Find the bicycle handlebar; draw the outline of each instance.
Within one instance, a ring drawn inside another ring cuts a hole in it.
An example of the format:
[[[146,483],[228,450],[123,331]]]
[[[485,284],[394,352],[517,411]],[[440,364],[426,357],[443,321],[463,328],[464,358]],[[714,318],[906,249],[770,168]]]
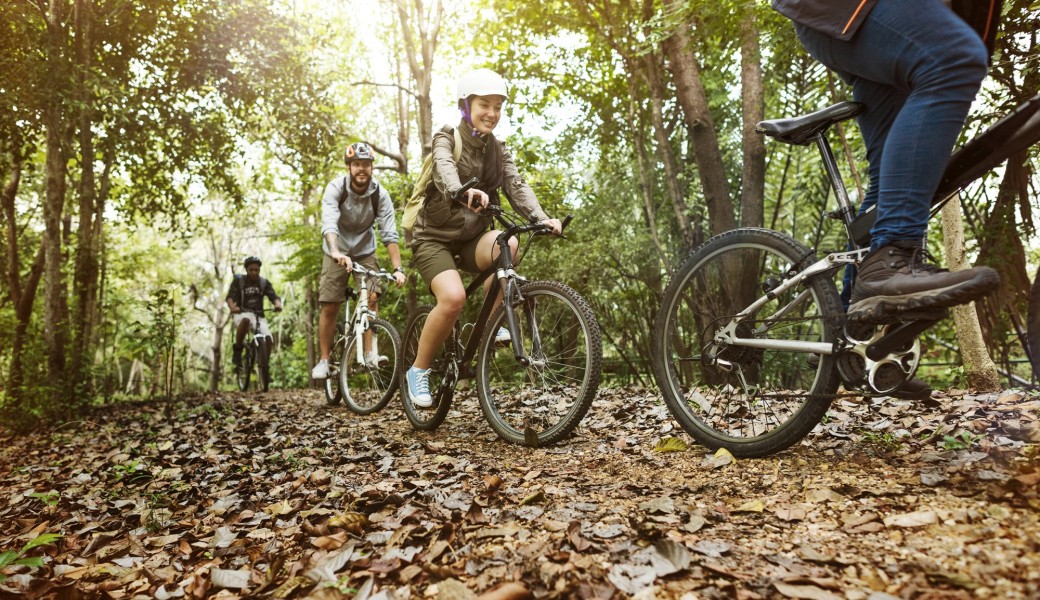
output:
[[[509,236],[514,236],[523,233],[532,232],[536,235],[545,235],[554,233],[549,226],[540,222],[535,222],[525,225],[521,225],[511,221],[499,205],[490,204],[483,210],[491,215],[505,227],[505,233]],[[472,209],[462,198],[466,192],[475,187],[479,181],[477,177],[473,177],[464,183],[452,196],[452,200]],[[574,217],[569,213],[561,221],[560,237],[564,237],[563,232]]]
[[[382,269],[376,271],[366,268],[358,263],[354,263],[352,270],[356,273],[366,276],[369,276],[384,279],[392,282],[397,281],[393,274]]]

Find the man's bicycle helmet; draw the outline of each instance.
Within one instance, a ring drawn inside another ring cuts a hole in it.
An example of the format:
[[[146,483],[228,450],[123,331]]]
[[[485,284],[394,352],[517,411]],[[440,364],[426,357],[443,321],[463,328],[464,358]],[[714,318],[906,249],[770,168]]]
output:
[[[253,263],[257,264],[257,266],[262,266],[262,262],[261,259],[255,256],[249,256],[244,260],[243,264],[244,268],[248,269],[249,265]]]
[[[373,162],[375,159],[373,151],[370,145],[364,142],[356,142],[347,147],[344,154],[344,161],[348,166],[352,161],[359,160]]]

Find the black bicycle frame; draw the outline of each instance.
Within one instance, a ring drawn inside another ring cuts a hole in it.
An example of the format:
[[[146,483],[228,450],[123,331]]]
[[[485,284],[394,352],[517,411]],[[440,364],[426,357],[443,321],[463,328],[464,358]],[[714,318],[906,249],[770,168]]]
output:
[[[467,298],[478,292],[486,280],[493,274],[497,274],[490,285],[461,359],[460,374],[461,378],[469,378],[473,376],[472,360],[475,355],[479,341],[483,334],[485,327],[496,304],[494,300],[502,286],[501,279],[505,278],[507,283],[503,296],[502,304],[504,308],[515,359],[523,365],[527,365],[528,359],[524,352],[514,309],[514,299],[518,291],[515,278],[509,276],[514,270],[513,260],[508,241],[513,236],[503,231],[496,240],[500,254],[495,264],[481,272],[466,288]]]

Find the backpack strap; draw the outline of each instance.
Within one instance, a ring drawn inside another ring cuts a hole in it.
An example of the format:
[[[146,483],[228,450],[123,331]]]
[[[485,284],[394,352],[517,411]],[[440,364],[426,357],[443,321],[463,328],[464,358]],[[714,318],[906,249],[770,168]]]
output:
[[[463,142],[458,127],[454,127],[454,141],[453,158],[456,166],[461,157]]]
[[[381,191],[380,184],[376,182],[376,187],[371,200],[373,213],[372,220],[367,227],[374,227],[378,216],[378,208]],[[341,206],[346,199],[349,182],[349,175],[343,177],[343,183],[338,201],[338,205]]]

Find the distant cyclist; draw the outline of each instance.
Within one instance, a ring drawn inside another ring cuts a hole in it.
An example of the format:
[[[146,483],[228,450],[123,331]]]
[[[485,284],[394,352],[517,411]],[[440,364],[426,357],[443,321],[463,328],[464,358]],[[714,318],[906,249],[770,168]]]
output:
[[[329,374],[328,362],[335,334],[339,307],[344,301],[352,269],[355,262],[371,270],[379,270],[376,258],[376,230],[389,255],[397,285],[402,287],[406,280],[402,266],[397,233],[394,207],[389,194],[372,178],[374,155],[371,145],[359,141],[346,148],[344,158],[349,174],[327,184],[322,201],[322,235],[324,256],[319,288],[319,301],[321,305],[319,320],[319,332],[320,361],[312,368],[311,377],[316,380],[327,379]],[[367,284],[370,294],[369,309],[376,313],[382,288],[379,278],[369,277]],[[364,360],[373,367],[386,358],[378,354],[378,349],[366,346]]]
[[[237,371],[241,366],[243,343],[246,335],[252,330],[264,335],[264,343],[270,345],[271,335],[264,314],[264,296],[272,303],[275,311],[281,311],[283,307],[282,300],[277,296],[271,283],[260,275],[262,262],[257,256],[249,256],[244,261],[245,275],[235,275],[226,297],[226,302],[233,315],[233,322],[236,333],[236,340],[233,346],[233,365]],[[265,349],[270,353],[270,346]]]

